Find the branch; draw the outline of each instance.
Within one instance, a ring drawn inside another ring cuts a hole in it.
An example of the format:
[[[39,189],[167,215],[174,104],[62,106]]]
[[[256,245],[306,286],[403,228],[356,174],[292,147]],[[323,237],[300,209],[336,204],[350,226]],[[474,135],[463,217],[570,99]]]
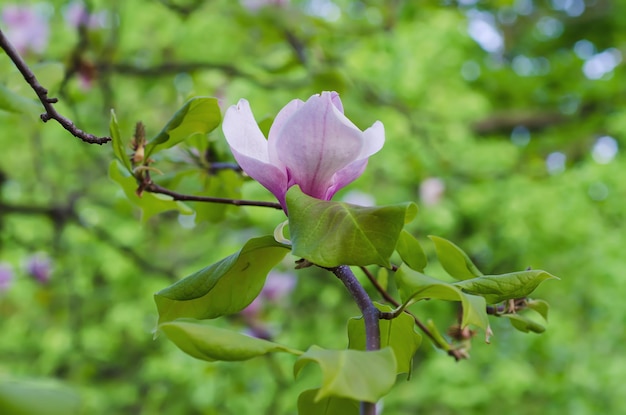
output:
[[[151,181],[149,181],[139,188],[139,191],[143,191],[171,196],[175,201],[190,201],[212,203],[229,204],[237,206],[255,206],[272,208],[277,209],[282,209],[282,207],[279,203],[273,202],[269,202],[233,199],[188,195],[175,192],[158,185]]]
[[[379,322],[380,312],[375,306],[367,293],[348,266],[344,265],[329,269],[332,272],[341,280],[357,304],[363,315],[365,325],[366,339],[366,350],[371,351],[380,349],[380,335]],[[361,415],[376,415],[376,407],[374,403],[362,402],[360,410]]]
[[[443,343],[429,330],[427,326],[423,323],[411,312],[406,309],[402,311],[413,317],[415,323],[426,336],[439,348],[446,351],[450,355],[458,361],[465,357],[456,349],[448,343]],[[378,282],[369,270],[366,267],[362,266],[360,268],[372,284],[385,300],[397,307],[402,305],[390,295]],[[382,318],[388,319],[389,315],[383,314]]]
[[[59,99],[48,97],[48,90],[41,85],[32,71],[9,41],[0,29],[0,47],[4,50],[23,76],[26,81],[37,95],[43,106],[46,112],[40,115],[43,123],[53,119],[74,136],[88,143],[101,145],[110,141],[111,137],[99,137],[85,132],[77,128],[72,121],[58,113],[53,105]]]

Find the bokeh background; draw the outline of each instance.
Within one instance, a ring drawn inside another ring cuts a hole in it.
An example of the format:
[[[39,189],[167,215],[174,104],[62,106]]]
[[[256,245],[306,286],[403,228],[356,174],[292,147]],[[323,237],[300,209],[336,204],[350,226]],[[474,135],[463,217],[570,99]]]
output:
[[[371,159],[365,174],[335,199],[381,204],[417,201],[421,212],[410,230],[423,241],[433,263],[430,273],[441,277],[427,234],[449,238],[467,251],[485,274],[536,268],[548,270],[562,279],[543,284],[533,295],[551,303],[547,332],[539,335],[518,333],[505,321],[493,320],[494,337],[488,346],[480,334],[472,341],[471,359],[457,362],[425,341],[416,356],[412,380],[401,379],[383,403],[383,414],[616,414],[625,412],[626,376],[625,194],[626,96],[626,2],[619,0],[384,1],[380,0],[125,0],[78,2],[2,1],[0,26],[60,103],[56,107],[86,131],[107,135],[111,109],[115,109],[124,137],[131,139],[135,121],[144,121],[149,137],[157,134],[172,114],[191,96],[217,96],[223,109],[247,97],[258,120],[273,116],[292,98],[304,99],[325,89],[340,92],[347,116],[363,129],[380,119],[386,127],[387,145]],[[293,414],[298,393],[315,382],[315,375],[293,382],[290,357],[271,357],[238,364],[200,362],[188,357],[165,339],[152,339],[156,316],[152,293],[237,250],[248,237],[271,233],[283,213],[261,208],[209,207],[190,204],[195,216],[185,209],[144,215],[108,176],[112,146],[86,145],[52,122],[41,124],[36,98],[3,52],[0,62],[0,394],[43,402],[42,414],[55,413],[55,403],[83,414]],[[359,312],[332,275],[313,270],[295,271],[290,257],[274,276],[275,285],[249,313],[222,323],[246,330],[264,330],[277,341],[304,349],[313,343],[337,348],[346,347],[345,323]],[[246,199],[273,200],[265,189],[232,173],[213,175],[206,161],[232,161],[220,129],[162,154],[156,160],[163,184],[192,194],[241,195]],[[442,331],[455,322],[454,304],[432,302],[413,309],[422,320],[433,319]]]

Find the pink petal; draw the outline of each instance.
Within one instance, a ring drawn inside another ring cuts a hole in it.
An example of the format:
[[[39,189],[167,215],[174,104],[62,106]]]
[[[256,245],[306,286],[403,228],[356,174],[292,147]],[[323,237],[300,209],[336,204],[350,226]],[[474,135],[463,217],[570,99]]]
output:
[[[295,112],[305,104],[301,99],[294,99],[287,104],[276,116],[273,122],[269,132],[268,144],[269,148],[269,160],[275,164],[282,165],[279,159],[276,147],[276,138],[280,133],[284,126]]]
[[[334,92],[330,92],[331,98],[331,100],[334,106],[343,114],[344,112],[343,106],[340,98],[338,93],[333,91]],[[329,92],[323,92],[322,95],[323,95]]]
[[[363,132],[364,145],[362,151],[359,158],[367,158],[381,150],[384,144],[385,140],[385,136],[384,125],[380,121],[376,121],[372,126]]]
[[[274,143],[277,153],[287,169],[289,176],[289,184],[298,184],[304,193],[316,198],[325,199],[328,188],[333,184],[333,177],[335,173],[344,168],[359,158],[363,147],[362,132],[349,120],[345,117],[333,103],[331,93],[324,93],[320,96],[313,96],[286,120],[279,133],[276,134]]]
[[[333,177],[332,185],[329,187],[325,197],[329,201],[337,191],[349,184],[361,176],[367,165],[368,158],[382,148],[385,139],[384,126],[379,120],[369,128],[363,132],[363,137],[364,143],[358,159],[352,163],[337,172]]]
[[[287,175],[286,170],[269,163],[268,144],[253,116],[248,102],[242,98],[236,106],[232,106],[225,112],[222,128],[227,141],[237,162],[246,173],[273,193],[284,207],[284,199],[287,188]]]

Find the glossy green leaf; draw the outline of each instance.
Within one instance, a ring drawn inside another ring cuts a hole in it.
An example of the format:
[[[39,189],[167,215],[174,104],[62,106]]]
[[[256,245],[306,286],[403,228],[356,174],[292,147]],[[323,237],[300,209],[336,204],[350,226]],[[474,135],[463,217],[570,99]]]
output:
[[[319,393],[319,389],[311,389],[301,393],[298,398],[298,415],[360,415],[359,402],[350,399],[330,396],[319,400],[314,399]]]
[[[340,202],[324,201],[305,195],[296,185],[287,192],[287,203],[289,214],[289,226],[294,255],[302,257],[315,264],[326,267],[334,267],[340,265],[359,265],[363,266],[373,264],[390,267],[389,258],[393,252],[404,224],[414,218],[418,207],[412,203],[381,207],[362,207]]]
[[[423,272],[427,264],[427,258],[418,240],[408,232],[406,230],[402,230],[397,244],[396,249],[402,259],[403,262],[416,271]]]
[[[445,270],[449,275],[457,279],[462,280],[478,277],[483,275],[473,263],[467,254],[463,250],[453,243],[443,238],[430,235],[429,237],[434,243],[438,259]]]
[[[159,314],[159,323],[181,318],[209,319],[239,312],[247,306],[257,297],[263,286],[268,272],[283,259],[285,255],[289,252],[289,248],[275,241],[272,236],[265,236],[249,240],[240,251],[185,278],[155,294],[155,300]]]
[[[488,275],[454,283],[457,287],[461,288],[464,292],[484,297],[489,305],[510,299],[523,298],[527,296],[539,286],[543,281],[558,278],[542,270],[529,270],[498,275]]]
[[[115,112],[112,108],[111,111],[110,122],[109,127],[110,135],[112,139],[112,144],[115,156],[120,160],[128,172],[132,174],[132,168],[129,156],[126,152],[126,148],[125,144],[122,139],[119,128]]]
[[[4,380],[0,380],[0,414],[13,415],[72,415],[82,413],[80,410],[80,399],[77,393],[68,387],[53,382],[35,381],[28,381]]]
[[[156,151],[169,148],[179,143],[189,137],[195,134],[205,134],[210,132],[218,126],[221,120],[221,113],[218,104],[218,99],[211,97],[196,97],[186,102],[174,115],[168,122],[161,132],[148,143],[146,147],[146,158]]]
[[[396,281],[400,295],[404,304],[410,304],[421,299],[431,298],[449,301],[461,301],[463,310],[462,323],[463,328],[468,324],[472,324],[487,330],[489,326],[488,318],[486,312],[486,303],[483,297],[468,294],[463,292],[453,284],[446,283],[413,270],[402,264],[396,273]]]
[[[549,305],[546,301],[542,300],[535,299],[531,299],[527,301],[527,306],[528,308],[533,310],[540,314],[547,322],[548,319]]]
[[[389,346],[394,352],[397,364],[397,373],[410,373],[413,356],[419,347],[422,339],[420,334],[415,331],[415,321],[410,315],[403,313],[391,320],[379,320],[380,332],[381,348]],[[348,321],[348,327],[349,349],[365,350],[366,346],[365,325],[362,317],[352,318]],[[382,311],[389,312],[393,309],[386,305],[376,304],[377,308]]]
[[[512,326],[518,330],[525,333],[531,332],[538,333],[542,333],[546,330],[544,326],[524,316],[519,314],[504,314],[499,317],[508,318]]]
[[[134,204],[141,208],[142,212],[142,221],[145,222],[151,217],[157,214],[167,211],[176,210],[183,214],[188,215],[194,212],[183,203],[178,201],[174,201],[171,197],[147,192],[143,192],[141,196],[137,195],[136,191],[138,187],[137,183],[134,177],[130,175],[120,164],[117,160],[113,160],[110,165],[109,170],[109,177],[120,185],[128,199]]]
[[[387,394],[395,382],[396,376],[396,364],[395,355],[390,347],[375,351],[345,350],[328,350],[312,345],[303,355],[299,357],[294,366],[294,375],[297,376],[301,369],[309,363],[314,362],[318,364],[322,372],[322,385],[315,397],[315,402],[330,396],[347,398],[359,401],[375,402]]]
[[[184,352],[198,359],[209,361],[241,361],[276,352],[284,352],[300,356],[304,352],[275,343],[233,331],[212,326],[205,321],[190,319],[179,319],[158,325],[165,336]]]

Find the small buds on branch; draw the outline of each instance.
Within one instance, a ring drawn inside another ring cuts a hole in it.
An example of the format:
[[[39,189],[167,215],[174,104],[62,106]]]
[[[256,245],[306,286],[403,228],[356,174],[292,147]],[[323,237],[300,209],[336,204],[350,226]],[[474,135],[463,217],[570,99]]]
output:
[[[26,81],[37,95],[43,106],[46,112],[41,115],[42,122],[46,122],[52,119],[56,121],[74,136],[87,143],[101,145],[111,141],[111,137],[99,137],[85,132],[76,127],[73,122],[56,111],[53,104],[58,102],[57,98],[48,97],[48,90],[41,85],[32,71],[9,41],[0,29],[0,47],[4,50],[11,60],[16,66]]]

